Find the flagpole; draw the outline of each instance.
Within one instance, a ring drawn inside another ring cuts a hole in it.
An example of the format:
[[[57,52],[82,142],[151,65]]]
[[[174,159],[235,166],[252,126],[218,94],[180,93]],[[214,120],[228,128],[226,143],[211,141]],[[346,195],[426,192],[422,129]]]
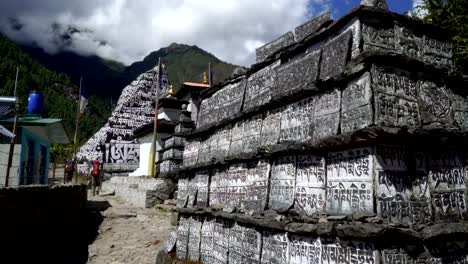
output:
[[[156,148],[157,140],[157,132],[158,110],[159,98],[159,94],[161,82],[160,78],[162,77],[161,68],[161,60],[159,57],[158,62],[158,71],[157,76],[156,95],[155,101],[154,118],[154,122],[152,142],[150,153],[149,168],[149,175],[154,178],[156,175],[155,160],[156,162],[156,154],[157,146]]]
[[[77,145],[77,140],[79,127],[79,123],[80,105],[81,97],[82,81],[82,77],[80,77],[80,83],[78,96],[77,105],[76,120],[76,124],[74,138],[74,157],[73,155],[74,165],[76,169],[77,167],[76,163]],[[77,184],[77,179],[78,175],[76,170],[74,170],[75,174],[75,184]]]

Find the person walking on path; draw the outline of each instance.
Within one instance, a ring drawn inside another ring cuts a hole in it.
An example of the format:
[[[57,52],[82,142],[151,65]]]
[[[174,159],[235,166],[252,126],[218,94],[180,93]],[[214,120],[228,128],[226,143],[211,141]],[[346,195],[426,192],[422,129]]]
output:
[[[65,163],[64,175],[65,179],[65,183],[71,182],[73,178],[75,170],[75,164],[73,160],[67,160]]]
[[[92,190],[93,196],[100,193],[102,180],[101,169],[101,164],[98,160],[94,160],[90,169],[90,173],[92,177]]]

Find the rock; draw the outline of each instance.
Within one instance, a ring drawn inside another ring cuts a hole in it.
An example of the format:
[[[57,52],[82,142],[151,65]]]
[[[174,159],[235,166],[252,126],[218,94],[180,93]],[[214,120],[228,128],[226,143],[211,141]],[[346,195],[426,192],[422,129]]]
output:
[[[361,5],[366,6],[374,7],[382,9],[388,11],[388,6],[385,0],[362,0],[361,3]]]

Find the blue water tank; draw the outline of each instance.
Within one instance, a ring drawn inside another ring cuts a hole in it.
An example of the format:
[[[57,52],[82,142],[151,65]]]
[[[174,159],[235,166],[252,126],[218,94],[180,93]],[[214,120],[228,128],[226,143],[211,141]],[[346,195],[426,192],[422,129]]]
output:
[[[41,92],[33,91],[29,93],[28,102],[28,114],[35,115],[40,115],[43,113],[44,109],[44,100],[43,95]]]

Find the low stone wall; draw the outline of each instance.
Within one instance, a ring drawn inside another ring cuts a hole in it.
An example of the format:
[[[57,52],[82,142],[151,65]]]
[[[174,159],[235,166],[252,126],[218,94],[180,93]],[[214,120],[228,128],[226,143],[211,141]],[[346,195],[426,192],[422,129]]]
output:
[[[175,185],[170,179],[156,179],[141,177],[113,177],[108,181],[104,181],[102,184],[102,190],[104,193],[109,192],[115,192],[115,195],[119,196],[135,206],[143,208],[148,208],[161,203],[171,197],[175,189]]]
[[[72,185],[52,187],[44,186],[28,186],[16,188],[0,188],[0,208],[1,212],[0,223],[1,230],[0,241],[2,254],[0,263],[85,263],[87,258],[87,247],[88,241],[85,216],[86,212],[87,194],[85,186]]]

